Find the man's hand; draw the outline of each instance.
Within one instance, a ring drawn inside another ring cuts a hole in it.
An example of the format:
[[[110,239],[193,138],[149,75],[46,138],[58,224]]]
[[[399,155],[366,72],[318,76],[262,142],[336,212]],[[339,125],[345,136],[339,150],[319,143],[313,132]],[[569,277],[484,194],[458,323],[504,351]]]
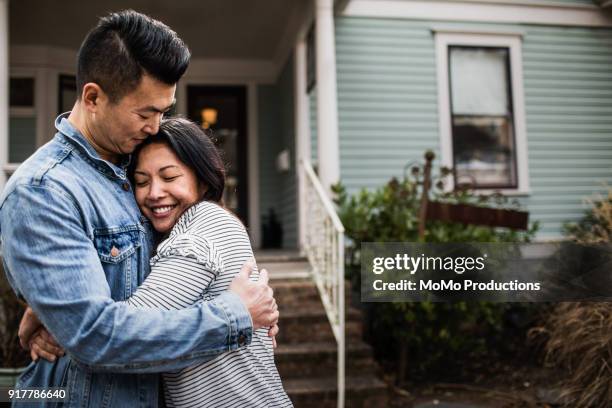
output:
[[[31,339],[33,335],[38,329],[42,327],[42,324],[31,308],[28,306],[25,311],[20,323],[18,332],[18,336],[20,340],[20,346],[25,350],[30,350],[29,344]]]
[[[61,357],[65,354],[63,349],[59,345],[53,336],[43,327],[42,327],[36,331],[29,342],[30,354],[33,361],[35,361],[40,357],[41,357],[51,362],[55,361],[57,357]]]
[[[229,290],[238,295],[250,313],[253,324],[253,331],[263,327],[272,327],[277,324],[279,316],[278,308],[275,300],[273,296],[273,290],[268,285],[268,274],[265,269],[260,271],[259,280],[255,282],[250,281],[249,277],[254,267],[254,261],[247,261],[243,266],[239,275],[234,278],[230,285]]]

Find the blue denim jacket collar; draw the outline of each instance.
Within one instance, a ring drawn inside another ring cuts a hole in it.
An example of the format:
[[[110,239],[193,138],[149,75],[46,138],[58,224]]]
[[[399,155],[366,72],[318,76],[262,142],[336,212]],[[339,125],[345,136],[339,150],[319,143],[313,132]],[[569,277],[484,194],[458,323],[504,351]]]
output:
[[[83,154],[85,158],[89,160],[96,169],[111,178],[117,178],[121,180],[126,180],[126,176],[127,168],[130,162],[130,155],[123,156],[118,166],[101,158],[99,154],[81,133],[68,121],[69,111],[58,116],[55,121],[55,126],[62,137],[62,141],[75,147]]]

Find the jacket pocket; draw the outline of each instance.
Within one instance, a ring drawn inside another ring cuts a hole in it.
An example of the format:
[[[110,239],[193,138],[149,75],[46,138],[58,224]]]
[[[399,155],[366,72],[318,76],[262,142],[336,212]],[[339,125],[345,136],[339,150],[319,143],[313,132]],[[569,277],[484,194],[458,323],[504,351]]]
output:
[[[137,250],[141,245],[141,228],[137,225],[128,225],[128,226],[104,228],[98,228],[94,229],[94,244],[97,250],[100,261],[101,260],[111,292],[112,298],[116,300],[124,300],[130,296],[133,290],[137,285],[138,268],[137,257]]]
[[[101,261],[114,264],[119,263],[134,254],[135,250],[140,246],[140,230],[138,225],[130,226],[108,228],[98,228],[94,230],[94,244],[98,252]]]

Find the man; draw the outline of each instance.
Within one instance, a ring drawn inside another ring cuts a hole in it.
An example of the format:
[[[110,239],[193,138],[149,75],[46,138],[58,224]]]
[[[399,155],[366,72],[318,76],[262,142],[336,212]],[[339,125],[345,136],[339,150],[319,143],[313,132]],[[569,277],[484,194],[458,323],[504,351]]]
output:
[[[21,165],[8,183],[0,200],[0,229],[5,270],[14,289],[23,296],[39,319],[68,354],[52,362],[39,359],[25,370],[17,384],[21,388],[61,386],[69,388],[68,407],[154,407],[158,401],[158,372],[182,368],[249,344],[253,329],[275,325],[271,334],[275,334],[278,312],[264,272],[259,283],[249,283],[248,270],[235,279],[228,291],[210,302],[180,311],[136,309],[114,301],[126,299],[145,278],[152,249],[152,230],[139,211],[126,176],[129,155],[139,143],[157,131],[162,115],[173,107],[176,84],[187,68],[190,57],[188,49],[173,31],[161,23],[134,11],[126,11],[103,17],[85,39],[79,51],[77,78],[78,99],[72,112],[56,119],[56,137]]]

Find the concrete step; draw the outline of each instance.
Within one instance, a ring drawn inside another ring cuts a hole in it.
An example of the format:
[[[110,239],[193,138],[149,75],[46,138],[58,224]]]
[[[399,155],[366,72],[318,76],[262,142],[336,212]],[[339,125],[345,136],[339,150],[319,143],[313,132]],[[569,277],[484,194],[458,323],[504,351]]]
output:
[[[271,279],[270,284],[273,288],[280,311],[280,332],[277,337],[278,347],[275,351],[275,360],[284,385],[296,408],[315,408],[336,407],[337,385],[337,345],[317,288],[310,275],[308,262],[293,259],[283,260],[262,257],[258,259],[259,266],[269,269]],[[362,341],[362,316],[360,310],[349,307],[350,286],[347,281],[345,288],[346,298],[346,309],[345,332],[347,345],[346,358],[346,407],[366,407],[370,408],[388,407],[388,389],[385,383],[375,377],[380,373],[380,368],[373,358],[371,347]]]
[[[263,259],[263,261],[258,259],[257,264],[259,269],[267,269],[269,276],[272,281],[282,279],[297,279],[299,280],[310,279],[311,275],[310,270],[311,270],[309,262],[305,260],[286,261],[270,260]]]
[[[278,344],[290,344],[306,342],[335,342],[332,330],[323,306],[304,308],[290,307],[286,308],[281,304],[279,304],[280,317],[279,322],[280,333],[277,337]],[[345,324],[345,332],[348,339],[361,339],[363,331],[362,328],[361,313],[356,309],[348,308]]]
[[[274,279],[270,281],[270,285],[274,290],[274,296],[279,306],[285,309],[297,306],[301,308],[315,306],[321,304],[321,298],[318,289],[313,281],[310,277],[306,279]],[[351,305],[350,299],[351,293],[348,281],[345,282],[345,306]]]
[[[336,408],[337,386],[337,380],[335,376],[321,378],[289,379],[283,381],[285,389],[296,408]],[[371,375],[364,375],[357,377],[349,376],[346,380],[346,407],[355,408],[386,408],[388,405],[388,389],[386,384],[382,381]]]
[[[255,251],[254,255],[258,263],[262,262],[266,263],[283,262],[302,262],[306,261],[306,257],[300,253],[297,249],[293,250],[281,249],[271,249],[261,250],[261,249]]]
[[[279,345],[275,352],[275,361],[282,379],[313,377],[318,378],[324,377],[337,370],[337,346],[335,342],[305,342],[292,344]],[[377,373],[380,369],[373,359],[371,346],[361,341],[351,341],[347,343],[345,370],[348,376],[357,375],[364,372]]]
[[[274,296],[278,304],[282,309],[286,309],[296,307],[313,307],[321,304],[320,294],[311,279],[278,279],[270,281],[270,285],[274,291]]]

